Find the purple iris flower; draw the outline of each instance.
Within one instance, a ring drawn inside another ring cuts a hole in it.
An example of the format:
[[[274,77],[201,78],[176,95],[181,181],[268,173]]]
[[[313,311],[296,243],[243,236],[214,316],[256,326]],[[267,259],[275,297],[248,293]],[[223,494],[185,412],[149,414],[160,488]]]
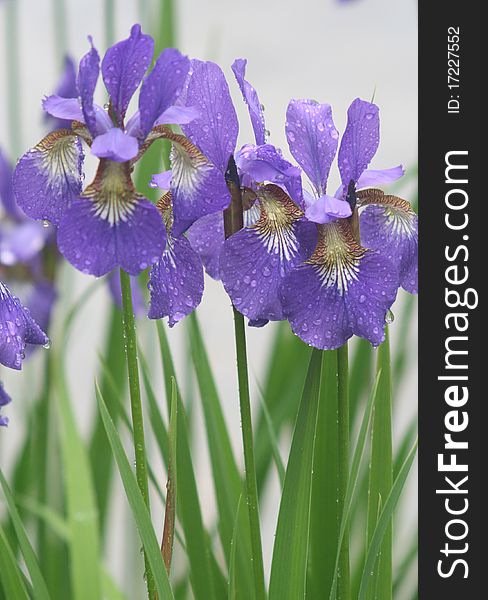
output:
[[[212,62],[193,61],[185,101],[199,111],[199,116],[183,127],[183,131],[216,170],[214,181],[219,181],[217,191],[214,184],[214,205],[188,229],[188,238],[192,246],[200,256],[208,273],[215,278],[221,278],[227,292],[238,309],[249,318],[252,325],[261,325],[271,319],[283,318],[278,292],[280,281],[297,260],[304,260],[312,252],[316,238],[315,227],[303,219],[303,202],[300,170],[284,159],[280,151],[266,141],[266,132],[262,106],[255,89],[245,78],[246,61],[238,58],[231,67],[248,107],[256,144],[246,144],[236,152],[236,147],[239,125],[226,80],[222,70]],[[226,180],[229,166],[234,159],[237,167],[238,183],[243,196],[245,228],[225,240],[222,210],[229,206],[230,196]],[[153,182],[163,188],[169,188],[173,197],[175,224],[179,222],[178,216],[178,188],[190,180],[190,174],[183,176],[173,166],[171,173],[158,176]],[[177,278],[167,269],[154,269],[151,275],[150,286],[153,305],[161,304],[168,286],[169,274]],[[182,291],[192,309],[199,301],[200,287],[191,291],[190,277],[181,277]],[[195,203],[197,192],[193,198],[185,191],[179,195]],[[180,237],[180,242],[188,251],[187,240]],[[176,228],[177,237],[185,228]]]
[[[328,105],[313,104],[308,100],[292,101],[288,107],[286,132],[291,152],[313,184],[316,198],[308,197],[306,213],[307,218],[318,224],[318,242],[311,257],[286,275],[280,292],[284,313],[296,335],[310,345],[324,349],[339,348],[354,334],[367,339],[376,347],[383,341],[387,313],[395,299],[400,284],[413,293],[418,288],[415,279],[417,267],[417,219],[408,202],[394,196],[387,196],[379,189],[361,189],[367,186],[388,183],[404,175],[401,167],[376,171],[367,169],[379,145],[379,111],[377,105],[357,99],[349,107],[347,125],[339,148],[338,162],[342,185],[334,197],[324,194],[327,178],[337,145],[337,137]]]
[[[12,295],[8,288],[0,280],[0,364],[13,369],[20,370],[25,356],[26,344],[45,345],[49,344],[49,339],[32,317],[28,308],[24,307],[16,297]],[[0,408],[10,402],[10,398],[0,383]],[[6,425],[9,421],[0,415],[0,425]]]
[[[100,277],[118,266],[134,276],[158,260],[163,252],[166,241],[165,227],[157,208],[135,190],[131,176],[135,163],[154,140],[167,137],[169,130],[162,123],[183,124],[194,117],[193,109],[176,104],[190,69],[190,60],[175,49],[167,49],[162,52],[149,74],[143,78],[152,60],[154,42],[151,37],[143,34],[139,25],[133,25],[129,38],[108,49],[101,63],[102,76],[109,95],[108,110],[94,103],[94,94],[100,71],[100,58],[94,45],[80,62],[77,79],[78,98],[69,98],[53,95],[44,100],[43,107],[51,116],[72,121],[71,129],[55,130],[20,158],[14,173],[14,190],[18,204],[29,217],[51,221],[58,226],[57,241],[60,251],[77,269]],[[100,160],[94,181],[83,190],[82,181],[83,150],[82,140]],[[126,123],[125,118],[130,100],[141,82],[137,111]]]

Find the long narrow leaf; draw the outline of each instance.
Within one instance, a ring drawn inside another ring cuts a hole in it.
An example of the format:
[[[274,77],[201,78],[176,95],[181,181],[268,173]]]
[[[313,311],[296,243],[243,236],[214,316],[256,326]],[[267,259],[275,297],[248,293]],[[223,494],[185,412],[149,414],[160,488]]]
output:
[[[140,491],[119,437],[97,385],[96,389],[99,407],[113,454],[117,464],[122,481],[139,533],[147,558],[153,574],[157,591],[159,598],[166,600],[174,600],[168,577],[148,511]]]
[[[10,517],[13,523],[21,551],[31,578],[36,600],[49,600],[50,596],[45,582],[41,572],[37,558],[28,538],[12,495],[11,491],[0,469],[0,484],[6,499]]]
[[[270,600],[298,600],[305,597],[306,585],[306,573],[308,554],[313,465],[322,365],[322,353],[314,349],[312,354],[298,413],[286,474],[284,488],[281,500],[272,562],[269,595]]]
[[[61,425],[61,444],[65,478],[65,487],[68,511],[68,519],[70,530],[70,549],[72,590],[74,599],[83,600],[87,598],[95,600],[101,597],[101,587],[99,573],[100,554],[99,543],[98,516],[94,490],[90,470],[88,457],[76,427],[75,419],[73,414],[63,373],[63,363],[59,358],[55,370],[58,395],[58,406]]]
[[[417,446],[417,442],[415,442],[408,455],[393,485],[379,517],[369,545],[360,586],[358,600],[364,600],[366,597],[367,589],[372,577],[371,572],[375,575],[373,569],[376,561],[380,552],[385,533],[391,522],[393,513],[402,491],[415,458]]]
[[[0,580],[7,599],[24,600],[29,600],[29,596],[25,586],[21,571],[6,537],[4,531],[0,525]]]

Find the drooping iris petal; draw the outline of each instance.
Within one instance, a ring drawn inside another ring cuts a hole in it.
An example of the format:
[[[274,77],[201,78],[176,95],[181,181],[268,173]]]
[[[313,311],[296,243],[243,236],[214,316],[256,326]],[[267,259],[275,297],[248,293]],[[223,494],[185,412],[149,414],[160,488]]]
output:
[[[340,347],[354,334],[369,340],[374,347],[384,341],[384,329],[387,312],[395,300],[398,284],[396,269],[387,259],[358,245],[352,236],[347,220],[320,226],[318,246],[309,260],[289,273],[280,289],[285,316],[289,321],[294,333],[309,345],[322,349],[334,349]]]
[[[98,51],[94,48],[91,37],[89,40],[92,46],[89,52],[82,58],[80,62],[77,83],[79,95],[81,102],[82,111],[84,116],[84,122],[93,136],[95,136],[100,132],[96,116],[96,109],[93,101],[94,93],[98,79],[100,67],[100,61]]]
[[[45,98],[42,103],[43,108],[46,113],[51,116],[66,123],[68,127],[72,120],[76,120],[84,123],[84,116],[78,98],[64,98],[57,95],[52,95]]]
[[[42,250],[50,233],[48,229],[44,227],[39,223],[27,220],[21,223],[14,223],[2,225],[0,232],[0,263],[9,266],[19,263],[25,263],[29,261]]]
[[[173,134],[170,138],[173,144],[170,156],[172,170],[171,185],[174,219],[173,234],[176,238],[185,231],[198,219],[209,214],[221,211],[230,204],[230,195],[222,172],[209,162],[205,156],[184,136]]]
[[[278,290],[285,276],[296,266],[308,258],[317,244],[316,226],[302,219],[303,213],[281,188],[274,185],[267,185],[259,190],[258,195],[261,211],[260,219],[251,227],[245,227],[228,238],[224,243],[220,257],[220,271],[222,282],[233,303],[239,311],[253,321],[283,319],[283,312]]]
[[[225,239],[224,230],[223,214],[220,212],[204,216],[197,221],[188,229],[188,238],[192,247],[197,253],[202,261],[206,271],[213,279],[220,280],[220,253]]]
[[[37,324],[32,317],[28,309],[24,307],[16,297],[12,295],[6,286],[0,281],[0,364],[13,369],[20,369],[25,352],[26,344],[46,345],[49,341],[46,335]]]
[[[394,182],[401,178],[405,172],[401,164],[396,167],[378,170],[369,169],[365,170],[359,178],[356,185],[357,189],[373,187],[384,185]]]
[[[357,98],[353,101],[348,110],[347,125],[341,141],[338,157],[338,164],[342,182],[346,189],[351,181],[357,182],[369,164],[375,154],[379,144],[379,108],[374,104]]]
[[[169,238],[164,252],[160,260],[155,263],[150,271],[148,287],[150,291],[151,299],[148,316],[152,319],[168,317],[170,327],[192,312],[199,304],[203,295],[204,285],[203,267],[201,259],[191,246],[188,240],[184,236],[177,238]]]
[[[266,144],[262,146],[244,145],[235,155],[236,164],[240,172],[246,174],[255,182],[267,182],[276,183],[284,187],[290,196],[299,206],[303,206],[303,199],[301,175],[300,169],[293,165],[283,158],[280,151],[274,146],[270,144]]]
[[[80,141],[74,133],[68,130],[56,130],[47,136],[33,148],[21,157],[15,169],[13,179],[13,189],[17,203],[27,215],[34,219],[46,219],[57,224],[75,197],[80,194],[82,186],[82,169],[83,153]]]
[[[319,195],[324,194],[331,165],[336,153],[339,135],[333,123],[331,107],[327,104],[320,104],[311,100],[291,100],[288,106],[286,118],[286,133],[290,151],[309,178]]]
[[[107,50],[102,62],[102,74],[105,85],[109,94],[113,111],[121,125],[130,101],[151,62],[154,49],[154,41],[150,36],[142,34],[140,25],[136,24],[131,28],[130,37],[114,45]]]
[[[361,205],[365,207],[360,214],[360,228],[362,245],[376,251],[390,260],[399,267],[399,283],[407,291],[413,294],[418,293],[418,218],[407,201],[397,197],[383,194],[381,190],[370,189],[358,193]]]
[[[137,195],[130,179],[129,165],[121,163],[116,163],[102,159],[95,180],[85,191],[82,197],[74,201],[61,220],[58,231],[58,246],[61,253],[77,268],[83,272],[99,276],[106,274],[118,265],[130,274],[135,275],[159,259],[164,248],[166,236],[165,228],[160,215],[155,206],[145,199]]]
[[[126,162],[136,157],[139,150],[138,139],[127,134],[118,128],[111,128],[108,132],[96,137],[93,142],[91,148],[92,154],[100,158],[106,158],[118,162]]]
[[[183,126],[183,131],[200,149],[203,153],[223,174],[226,170],[230,155],[234,153],[238,132],[238,120],[224,75],[219,66],[212,62],[204,62],[197,60],[192,60],[192,74],[189,81],[186,99],[186,106],[195,106],[201,115],[190,123]]]
[[[12,184],[12,178],[13,170],[11,165],[7,158],[0,148],[0,201],[7,216],[15,220],[21,219],[23,215],[16,202],[14,196]]]
[[[150,74],[146,77],[142,84],[139,97],[140,124],[140,134],[142,138],[146,137],[160,115],[174,104],[185,83],[190,67],[190,60],[176,49],[168,48],[162,52]]]
[[[247,60],[241,58],[235,60],[232,65],[232,69],[245,101],[248,107],[251,121],[257,145],[262,145],[266,143],[266,136],[265,123],[262,104],[261,106],[256,90],[245,78]]]
[[[3,384],[0,380],[0,411],[3,406],[5,406],[11,402],[11,398],[10,397],[5,390]],[[0,426],[7,426],[9,421],[6,417],[2,416],[0,412]]]
[[[343,200],[324,194],[317,199],[306,208],[305,215],[309,221],[320,224],[328,223],[338,218],[348,218],[352,213],[349,203]]]
[[[131,276],[131,282],[132,302],[134,314],[137,316],[142,316],[146,310],[145,300],[136,277]],[[108,285],[110,293],[115,304],[122,309],[122,296],[119,270],[116,269],[108,275]]]

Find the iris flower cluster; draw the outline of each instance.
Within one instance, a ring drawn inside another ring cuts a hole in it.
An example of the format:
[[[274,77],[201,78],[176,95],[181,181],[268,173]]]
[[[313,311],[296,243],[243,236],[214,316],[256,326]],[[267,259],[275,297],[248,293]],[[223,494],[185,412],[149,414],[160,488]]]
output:
[[[234,306],[255,326],[287,318],[294,333],[310,345],[323,349],[336,349],[354,334],[367,339],[375,346],[383,341],[386,321],[399,287],[417,293],[417,218],[408,202],[377,189],[403,176],[402,166],[377,171],[368,168],[379,146],[379,108],[374,104],[357,98],[350,106],[342,140],[333,122],[331,106],[310,100],[292,100],[288,105],[285,128],[290,152],[298,165],[285,160],[280,150],[268,142],[264,111],[254,87],[246,80],[246,59],[237,59],[231,67],[250,115],[255,140],[237,148],[239,124],[225,76],[216,63],[190,59],[174,49],[165,49],[151,67],[154,41],[135,24],[127,38],[108,49],[102,61],[90,37],[91,48],[80,62],[73,94],[62,89],[43,100],[43,108],[50,117],[63,120],[63,127],[56,129],[20,158],[13,176],[13,190],[18,205],[30,218],[51,222],[55,227],[59,251],[78,270],[96,276],[108,274],[118,267],[135,276],[149,267],[150,319],[167,317],[171,327],[199,305],[204,291],[204,269],[214,279],[220,279]],[[156,206],[141,195],[132,182],[133,169],[150,145],[160,138],[171,142],[170,170],[154,175],[150,185],[164,191]],[[100,161],[94,180],[84,188],[83,166],[86,149]],[[326,192],[327,181],[336,153],[341,185],[333,195]],[[104,106],[97,105],[93,99],[100,72],[109,98]],[[139,89],[137,111],[126,120],[129,103]]]

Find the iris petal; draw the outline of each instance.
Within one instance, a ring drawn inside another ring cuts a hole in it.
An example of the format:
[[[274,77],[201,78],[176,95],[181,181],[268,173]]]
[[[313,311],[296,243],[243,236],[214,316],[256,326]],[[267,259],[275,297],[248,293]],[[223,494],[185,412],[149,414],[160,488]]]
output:
[[[347,125],[341,141],[338,157],[338,164],[342,182],[346,189],[352,179],[356,183],[366,169],[375,154],[379,144],[379,110],[376,105],[358,98],[353,101],[348,110],[347,117]]]
[[[225,241],[220,258],[220,272],[223,284],[233,303],[239,311],[253,321],[283,319],[283,311],[278,292],[281,283],[290,270],[309,257],[317,241],[315,225],[302,220],[303,213],[290,199],[282,189],[274,185],[267,185],[259,190],[258,195],[261,211],[261,216],[254,226],[243,228]]]
[[[92,154],[100,158],[106,158],[118,162],[126,162],[136,157],[139,150],[138,139],[127,134],[118,128],[111,128],[108,132],[98,136],[94,139],[91,148]]]
[[[35,219],[46,219],[58,224],[60,219],[75,197],[80,194],[82,186],[82,168],[83,154],[80,141],[72,131],[60,129],[47,136],[36,146],[21,157],[15,169],[13,177],[13,188],[17,203],[28,216]]]
[[[198,254],[204,265],[206,271],[213,279],[220,280],[220,253],[225,239],[224,230],[223,214],[219,212],[213,214],[207,215],[196,221],[188,230],[188,238],[193,248]]]
[[[247,60],[240,58],[235,60],[232,65],[232,69],[244,99],[248,107],[251,121],[257,145],[262,145],[266,143],[266,134],[263,108],[260,103],[259,98],[255,89],[245,78]]]
[[[360,223],[361,239],[363,244],[389,259],[398,266],[399,271],[400,285],[407,291],[411,293],[418,293],[418,217],[411,208],[408,202],[395,196],[386,195],[380,190],[371,189],[358,192],[360,206],[365,208],[360,212]]]
[[[25,352],[26,344],[46,345],[49,341],[46,335],[37,324],[32,317],[28,309],[22,305],[18,299],[10,293],[9,289],[0,281],[0,363],[12,369],[20,369]]]
[[[100,133],[96,115],[96,111],[93,100],[95,90],[98,79],[100,68],[100,59],[97,51],[93,46],[90,50],[80,61],[77,83],[84,119],[84,121],[93,137]],[[89,40],[92,43],[91,37]]]
[[[99,276],[106,274],[118,265],[134,276],[155,262],[160,257],[165,245],[166,234],[163,222],[157,208],[151,203],[137,194],[130,179],[129,167],[125,164],[102,160],[95,179],[80,198],[75,200],[62,219],[58,231],[58,245],[61,252],[74,266],[83,272]]]
[[[389,260],[374,252],[364,249],[355,242],[347,221],[342,220],[320,226],[318,244],[311,258],[302,265],[291,271],[284,281],[280,291],[285,315],[295,334],[308,344],[321,349],[334,349],[340,347],[354,334],[369,340],[372,345],[377,346],[384,340],[384,329],[387,312],[396,298],[398,278],[395,268]]]
[[[290,151],[309,178],[319,195],[324,194],[331,165],[336,153],[338,142],[338,133],[334,125],[331,108],[328,104],[320,104],[311,100],[292,100],[288,106],[286,118],[286,133]]]
[[[140,25],[135,24],[131,29],[130,37],[114,45],[107,50],[102,62],[102,74],[104,82],[109,94],[113,110],[118,120],[118,124],[122,123],[130,101],[151,62],[154,48],[154,41],[150,36],[142,34]]]
[[[10,397],[5,390],[2,382],[0,382],[0,409],[2,408],[1,407],[5,406],[11,402],[11,398]],[[9,421],[8,422],[8,418],[4,417],[0,414],[0,426],[7,426]]]
[[[186,100],[186,105],[195,107],[199,112],[199,117],[183,127],[184,132],[200,149],[207,158],[224,174],[230,155],[234,153],[238,132],[238,124],[237,117],[225,77],[219,66],[212,62],[205,62],[192,60],[192,73],[188,86]]]

